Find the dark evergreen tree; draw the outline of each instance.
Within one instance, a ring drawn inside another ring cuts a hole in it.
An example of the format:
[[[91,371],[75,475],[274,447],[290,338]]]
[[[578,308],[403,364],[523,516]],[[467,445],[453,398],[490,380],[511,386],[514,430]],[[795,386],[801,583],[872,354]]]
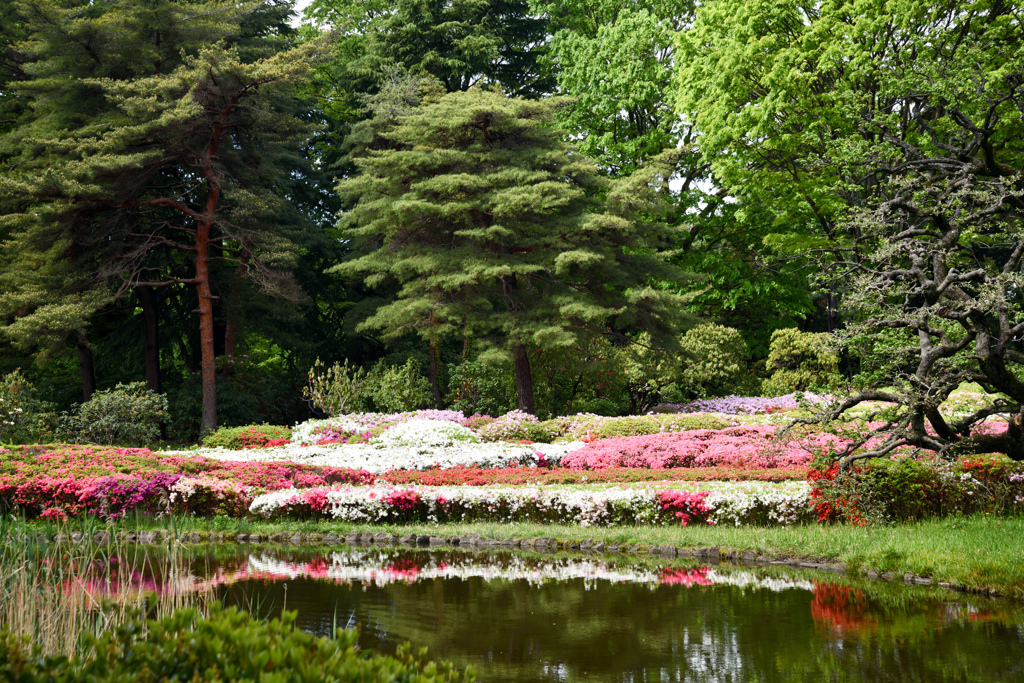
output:
[[[514,362],[520,409],[534,411],[529,354],[544,348],[574,346],[581,335],[605,334],[610,329],[644,329],[665,337],[674,332],[673,316],[681,307],[679,298],[647,286],[649,282],[678,280],[678,273],[661,261],[648,245],[658,237],[652,226],[606,212],[598,196],[606,192],[621,214],[641,214],[648,206],[646,182],[611,189],[592,162],[572,151],[553,124],[555,100],[533,101],[477,89],[444,95],[434,102],[397,116],[397,124],[382,137],[391,142],[387,149],[369,149],[354,160],[360,174],[341,183],[338,190],[353,206],[342,215],[341,224],[357,249],[356,257],[335,267],[334,272],[365,277],[367,285],[398,284],[397,296],[363,323],[362,329],[379,330],[388,338],[416,332],[432,343],[447,335],[463,334],[466,329]]]

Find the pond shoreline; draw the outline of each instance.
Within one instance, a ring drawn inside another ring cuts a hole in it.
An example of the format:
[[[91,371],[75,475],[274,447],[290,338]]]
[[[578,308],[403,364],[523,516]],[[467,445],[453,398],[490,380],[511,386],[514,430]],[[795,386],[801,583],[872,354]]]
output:
[[[543,553],[566,552],[593,555],[649,556],[670,559],[693,559],[713,564],[726,563],[738,566],[773,565],[798,570],[814,570],[854,576],[882,582],[901,582],[909,586],[933,586],[958,592],[991,597],[1024,600],[1024,591],[999,589],[989,585],[977,585],[937,580],[933,577],[893,568],[885,570],[863,566],[850,566],[833,558],[781,553],[765,553],[752,548],[713,546],[683,546],[666,543],[654,544],[622,542],[596,538],[537,536],[496,536],[477,533],[447,535],[442,527],[436,527],[426,534],[421,527],[410,527],[404,535],[395,534],[396,527],[338,528],[337,532],[303,531],[278,524],[264,533],[248,533],[244,531],[200,531],[152,529],[135,531],[117,531],[107,527],[91,532],[44,534],[51,542],[79,544],[86,541],[98,545],[125,543],[149,545],[170,543],[195,544],[232,544],[314,546],[350,545],[355,546],[457,547],[476,551],[494,549],[520,550]]]

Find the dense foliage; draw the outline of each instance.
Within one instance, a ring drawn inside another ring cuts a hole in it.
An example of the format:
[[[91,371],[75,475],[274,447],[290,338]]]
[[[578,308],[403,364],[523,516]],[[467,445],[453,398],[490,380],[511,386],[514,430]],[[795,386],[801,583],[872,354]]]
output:
[[[279,618],[263,621],[235,608],[222,608],[214,602],[205,616],[193,608],[182,608],[164,619],[146,621],[138,617],[99,637],[87,634],[83,652],[70,660],[61,656],[41,656],[33,647],[5,634],[0,649],[0,671],[6,679],[31,683],[47,681],[150,682],[173,680],[304,682],[370,680],[412,680],[437,683],[475,680],[471,671],[456,672],[450,663],[426,661],[424,650],[414,655],[408,645],[402,646],[394,656],[357,652],[358,632],[338,629],[332,637],[315,636],[295,627],[296,612],[286,612]]]

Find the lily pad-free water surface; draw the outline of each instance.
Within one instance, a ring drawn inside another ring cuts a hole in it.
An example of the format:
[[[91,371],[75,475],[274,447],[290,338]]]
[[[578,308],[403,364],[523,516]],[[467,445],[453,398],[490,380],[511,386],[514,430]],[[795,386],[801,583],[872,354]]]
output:
[[[962,596],[948,591],[852,580],[817,572],[790,572],[774,567],[705,566],[647,559],[493,551],[485,553],[369,547],[312,550],[254,547],[213,549],[193,564],[197,586],[214,587],[224,603],[241,605],[266,618],[278,615],[282,609],[297,610],[299,627],[327,636],[335,626],[360,628],[360,646],[388,652],[403,642],[429,647],[429,657],[473,666],[484,681],[1024,681],[1024,606],[1012,602]]]

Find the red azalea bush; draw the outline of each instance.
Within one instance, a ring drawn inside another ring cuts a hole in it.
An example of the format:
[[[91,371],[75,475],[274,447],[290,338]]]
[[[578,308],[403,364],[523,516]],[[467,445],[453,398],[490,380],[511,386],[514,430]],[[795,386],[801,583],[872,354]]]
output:
[[[607,439],[591,443],[566,455],[561,462],[563,468],[597,470],[612,467],[657,468],[722,467],[746,469],[792,468],[807,465],[816,452],[840,450],[844,443],[838,436],[821,432],[811,432],[799,437],[776,438],[776,426],[743,426],[720,430],[704,430]]]
[[[0,507],[18,510],[30,516],[58,517],[87,513],[113,518],[133,509],[154,513],[172,511],[189,512],[200,515],[225,514],[235,516],[244,515],[253,496],[263,492],[288,488],[313,488],[337,483],[370,484],[376,476],[365,471],[277,462],[240,462],[212,460],[200,457],[158,455],[145,448],[120,448],[73,445],[36,445],[0,449]]]
[[[416,484],[437,486],[460,485],[480,486],[493,485],[605,483],[629,483],[649,481],[725,481],[744,480],[773,482],[803,480],[807,475],[807,467],[782,468],[759,470],[720,468],[655,469],[612,467],[599,470],[574,470],[559,468],[546,469],[538,467],[517,467],[498,469],[470,467],[455,467],[441,470],[412,471],[396,470],[380,474],[377,479],[393,484]]]

